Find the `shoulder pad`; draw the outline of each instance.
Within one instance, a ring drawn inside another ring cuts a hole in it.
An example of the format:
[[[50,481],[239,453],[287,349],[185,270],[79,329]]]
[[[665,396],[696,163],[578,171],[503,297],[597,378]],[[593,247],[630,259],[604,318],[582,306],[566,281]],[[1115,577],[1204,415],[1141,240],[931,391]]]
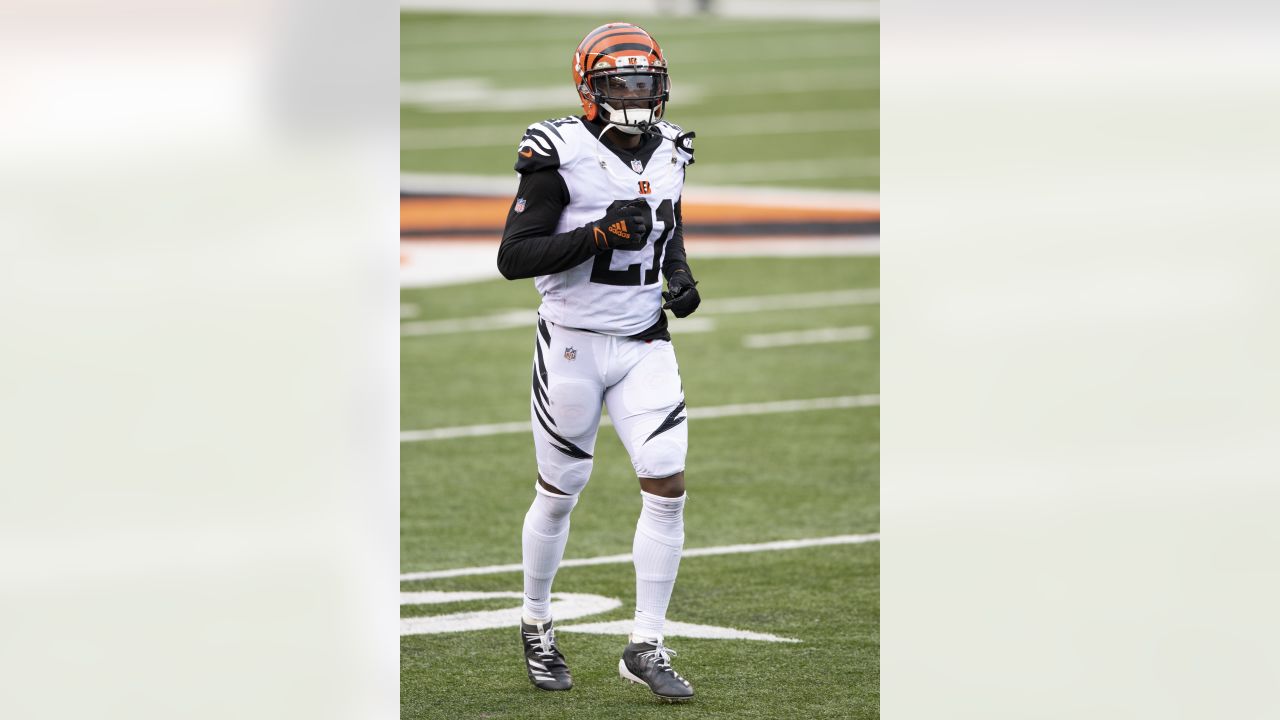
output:
[[[577,118],[569,117],[542,121],[529,126],[522,137],[517,149],[516,171],[523,174],[550,169],[556,169],[570,160],[571,149],[562,132],[562,127],[580,122]]]

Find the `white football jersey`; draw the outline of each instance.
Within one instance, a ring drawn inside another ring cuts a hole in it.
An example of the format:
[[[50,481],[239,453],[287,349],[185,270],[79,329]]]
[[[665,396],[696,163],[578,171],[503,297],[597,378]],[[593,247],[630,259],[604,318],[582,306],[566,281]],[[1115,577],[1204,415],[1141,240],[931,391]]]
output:
[[[602,218],[612,205],[638,198],[646,199],[650,208],[651,229],[644,247],[638,250],[607,250],[566,271],[534,278],[542,299],[539,315],[557,325],[628,337],[652,326],[661,314],[662,263],[664,245],[675,230],[675,203],[681,198],[686,166],[693,163],[692,142],[683,138],[681,127],[662,121],[654,126],[666,137],[647,160],[624,160],[596,138],[597,131],[574,116],[532,124],[520,142],[517,170],[522,173],[554,168],[561,174],[571,199],[553,232],[564,233]]]

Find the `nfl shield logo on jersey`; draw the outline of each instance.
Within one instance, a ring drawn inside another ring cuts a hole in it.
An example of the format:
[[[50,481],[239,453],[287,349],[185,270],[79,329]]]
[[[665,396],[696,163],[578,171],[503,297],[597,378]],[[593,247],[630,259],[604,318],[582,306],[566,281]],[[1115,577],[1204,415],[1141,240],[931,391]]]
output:
[[[566,360],[570,361],[574,361],[576,358],[576,349],[572,347],[567,347],[564,352],[564,356]]]
[[[632,170],[637,173],[643,173],[643,165],[640,160],[636,159],[632,159],[630,165]]]
[[[514,212],[521,213],[525,210],[526,206],[526,202],[524,198],[518,198],[515,204],[514,208]]]

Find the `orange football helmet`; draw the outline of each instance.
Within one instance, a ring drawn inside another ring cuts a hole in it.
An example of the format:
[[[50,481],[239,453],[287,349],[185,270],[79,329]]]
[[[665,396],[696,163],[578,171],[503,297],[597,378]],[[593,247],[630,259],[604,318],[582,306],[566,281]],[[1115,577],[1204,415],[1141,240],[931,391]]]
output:
[[[648,32],[636,25],[628,23],[608,23],[589,32],[574,52],[572,66],[574,83],[588,120],[593,120],[605,113],[603,119],[624,132],[637,135],[662,118],[670,87],[666,60],[660,47]]]

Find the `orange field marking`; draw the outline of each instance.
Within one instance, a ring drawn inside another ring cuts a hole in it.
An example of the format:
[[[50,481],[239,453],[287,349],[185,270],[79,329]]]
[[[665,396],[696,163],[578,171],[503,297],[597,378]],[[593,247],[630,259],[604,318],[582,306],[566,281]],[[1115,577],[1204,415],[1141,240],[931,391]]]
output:
[[[501,232],[513,199],[502,197],[455,197],[447,198],[425,197],[401,197],[401,230],[486,229]],[[782,223],[825,222],[862,222],[879,220],[879,210],[851,208],[796,208],[728,203],[691,203],[682,205],[682,214],[684,222],[703,225],[714,224],[768,222]]]

